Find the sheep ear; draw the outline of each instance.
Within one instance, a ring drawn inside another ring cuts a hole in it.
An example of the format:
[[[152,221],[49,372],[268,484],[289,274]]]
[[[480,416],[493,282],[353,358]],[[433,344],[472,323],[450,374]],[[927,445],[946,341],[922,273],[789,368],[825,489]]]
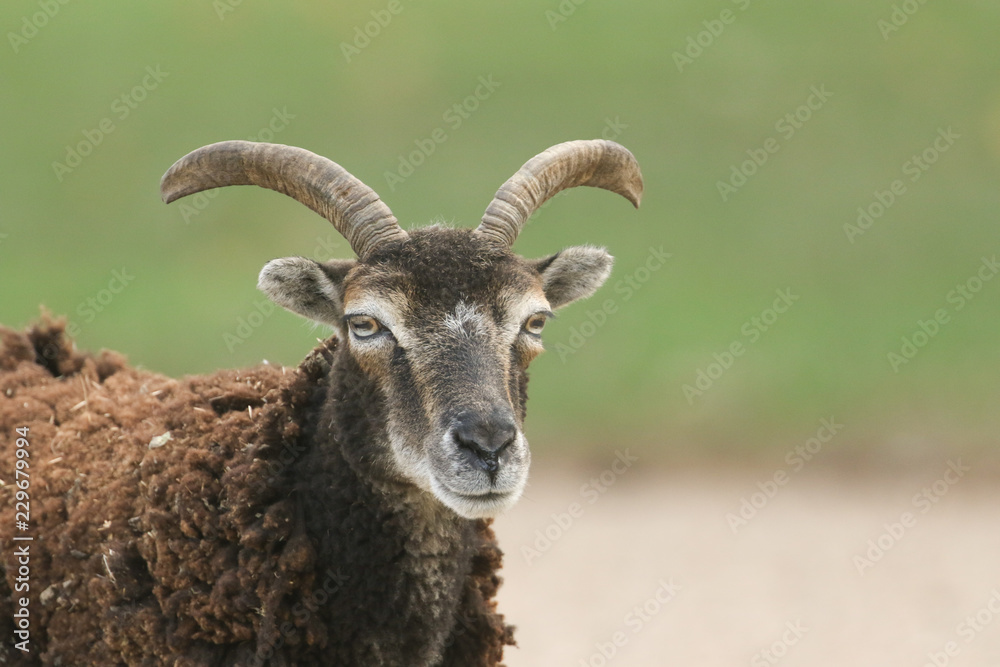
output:
[[[261,270],[258,281],[258,288],[277,304],[308,319],[333,326],[338,330],[342,326],[343,306],[343,286],[346,275],[357,264],[356,260],[332,260],[322,264],[304,257],[289,257],[270,261]]]
[[[555,255],[531,261],[532,266],[541,276],[544,293],[552,308],[559,308],[577,300],[589,297],[602,285],[610,274],[614,258],[604,249],[590,246],[578,246],[565,249]]]

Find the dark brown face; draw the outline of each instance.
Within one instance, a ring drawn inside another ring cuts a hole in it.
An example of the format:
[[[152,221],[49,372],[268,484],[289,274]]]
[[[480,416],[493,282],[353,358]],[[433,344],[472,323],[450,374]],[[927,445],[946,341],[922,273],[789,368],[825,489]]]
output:
[[[473,230],[431,227],[413,231],[405,241],[389,243],[364,262],[337,260],[322,265],[303,258],[276,259],[262,270],[259,286],[279,304],[312,319],[333,325],[359,366],[381,391],[388,416],[383,446],[397,476],[425,490],[464,518],[494,517],[517,501],[526,483],[530,459],[528,443],[523,433],[525,371],[530,362],[543,350],[541,332],[555,308],[588,295],[600,285],[610,272],[611,258],[600,248],[576,247],[541,260],[525,260],[493,244]]]
[[[406,244],[351,270],[344,279],[344,337],[359,366],[375,381],[384,394],[388,411],[388,442],[400,473],[462,515],[470,518],[494,515],[516,502],[526,483],[530,454],[522,428],[521,388],[529,362],[542,351],[541,331],[552,310],[542,288],[541,277],[532,267],[509,252],[495,250],[468,230],[431,229],[414,235]]]

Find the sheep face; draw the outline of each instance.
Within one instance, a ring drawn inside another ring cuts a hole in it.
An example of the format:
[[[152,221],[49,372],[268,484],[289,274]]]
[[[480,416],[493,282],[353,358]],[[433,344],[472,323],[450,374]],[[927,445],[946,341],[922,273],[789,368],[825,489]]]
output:
[[[360,369],[376,385],[387,410],[386,435],[378,453],[390,473],[423,489],[460,515],[469,518],[491,517],[510,507],[519,497],[527,481],[530,453],[523,431],[528,363],[542,351],[542,329],[553,310],[592,293],[609,275],[612,259],[602,248],[573,248],[540,260],[525,260],[489,242],[472,230],[431,227],[413,231],[405,241],[386,244],[364,262],[343,259],[321,264],[302,258],[274,259],[261,271],[260,286],[276,303],[302,315],[333,326]]]
[[[356,368],[376,387],[385,408],[384,436],[367,463],[420,487],[465,518],[491,517],[514,503],[525,486],[530,455],[523,431],[528,363],[542,350],[541,331],[553,310],[592,293],[609,275],[612,259],[602,248],[576,247],[539,260],[524,260],[509,251],[531,214],[559,191],[583,185],[618,193],[638,207],[644,185],[635,157],[624,147],[608,140],[583,140],[557,144],[533,157],[499,188],[475,231],[431,227],[407,233],[375,192],[336,163],[298,147],[230,140],[202,147],[179,159],[161,178],[161,195],[165,202],[216,187],[253,184],[287,194],[327,219],[343,234],[359,259],[318,263],[302,258],[277,259],[263,268],[259,285],[276,303],[313,320],[334,326]]]

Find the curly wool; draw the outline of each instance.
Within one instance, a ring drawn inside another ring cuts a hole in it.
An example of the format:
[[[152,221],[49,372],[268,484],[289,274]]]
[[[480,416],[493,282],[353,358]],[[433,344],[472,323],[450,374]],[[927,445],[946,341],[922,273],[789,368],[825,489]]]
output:
[[[0,546],[4,575],[0,582],[0,663],[32,665],[235,665],[406,664],[406,653],[425,656],[430,664],[473,666],[498,665],[514,631],[495,610],[501,555],[488,521],[455,520],[436,535],[408,535],[412,511],[354,481],[338,448],[315,436],[322,401],[336,379],[336,338],[319,345],[297,369],[265,365],[176,380],[129,366],[118,353],[80,354],[64,334],[64,323],[46,318],[23,333],[0,327],[0,481]],[[31,640],[28,654],[13,649],[14,578],[14,428],[29,428],[31,488]],[[453,587],[457,608],[425,603],[442,595],[405,569],[408,561],[433,570]],[[443,534],[459,537],[450,550],[427,546]],[[383,577],[379,567],[399,562],[402,574]],[[360,636],[358,627],[391,638],[385,641]],[[428,647],[425,635],[436,633],[447,639]],[[427,608],[426,619],[413,611]]]

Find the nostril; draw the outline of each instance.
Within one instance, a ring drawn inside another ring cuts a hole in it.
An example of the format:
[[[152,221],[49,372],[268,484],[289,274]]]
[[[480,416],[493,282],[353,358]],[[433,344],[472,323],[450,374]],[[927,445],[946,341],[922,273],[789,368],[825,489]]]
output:
[[[516,438],[516,434],[512,434],[494,451],[494,455],[498,458],[515,442]]]
[[[500,452],[506,449],[515,442],[518,434],[517,427],[512,416],[508,414],[501,413],[495,414],[492,420],[491,437],[493,444],[493,449]]]
[[[486,467],[495,466],[497,457],[496,453],[483,448],[480,444],[470,438],[464,437],[458,432],[453,432],[453,439],[459,449],[469,452],[475,462],[480,465]]]
[[[460,448],[465,449],[479,456],[485,452],[476,441],[463,435],[459,429],[452,432],[452,437],[456,445]]]
[[[491,452],[497,450],[510,439],[513,434],[513,429],[503,422],[499,423],[494,419],[486,418],[475,413],[464,413],[453,422],[453,431],[457,440],[467,447]]]
[[[485,456],[480,457],[482,467],[485,472],[491,477],[495,476],[499,470],[499,463],[496,453],[490,453]]]
[[[499,471],[501,457],[510,445],[516,441],[517,431],[511,420],[491,420],[478,418],[467,413],[457,420],[452,431],[452,439],[458,448],[467,452],[471,463],[485,472],[493,479]]]

